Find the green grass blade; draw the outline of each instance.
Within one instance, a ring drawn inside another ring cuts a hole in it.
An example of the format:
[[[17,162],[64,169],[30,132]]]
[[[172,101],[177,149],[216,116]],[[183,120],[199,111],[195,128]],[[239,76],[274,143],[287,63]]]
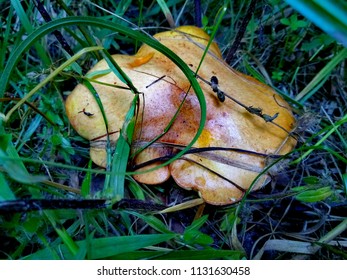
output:
[[[125,260],[139,260],[143,259],[145,260],[149,259],[154,260],[214,260],[218,259],[233,260],[240,260],[245,256],[243,252],[235,250],[222,250],[204,249],[202,250],[182,250],[162,252],[163,251],[139,251],[131,252],[124,254],[117,255],[112,259]]]
[[[315,149],[316,148],[323,144],[326,140],[332,133],[336,132],[338,128],[342,125],[347,122],[347,115],[345,115],[342,119],[335,123],[329,131],[315,144],[307,151],[301,156],[299,158],[292,162],[292,164],[297,164],[313,152]]]
[[[195,73],[197,74],[201,66],[208,51],[210,46],[212,43],[220,25],[222,21],[227,10],[227,6],[226,5],[221,8],[220,9],[217,14],[217,18],[216,23],[213,29],[207,45],[205,49],[199,64],[197,68]]]
[[[167,3],[163,0],[157,0],[157,2],[165,16],[170,26],[170,27],[174,28],[175,27],[175,23],[172,15],[170,10],[167,5]]]
[[[132,140],[133,135],[135,126],[135,119],[136,105],[138,98],[138,94],[136,94],[134,98],[131,106],[125,117],[125,121],[121,130],[121,132],[117,141],[116,149],[114,154],[113,159],[111,174],[111,178],[109,188],[105,190],[106,193],[106,197],[111,197],[118,201],[124,197],[124,186],[126,170],[130,153],[130,144]]]
[[[1,37],[0,44],[0,74],[1,72],[1,71],[4,67],[6,54],[7,52],[7,47],[9,43],[9,39],[11,28],[11,24],[6,24],[6,28],[3,32],[3,36]],[[7,17],[7,22],[10,22],[13,16],[13,6],[11,6],[10,9],[9,13]]]
[[[100,98],[96,90],[93,86],[89,80],[84,80],[84,84],[92,95],[98,106],[101,112],[103,120],[105,126],[106,136],[106,171],[110,171],[111,165],[111,161],[112,157],[111,152],[111,147],[109,133],[109,129],[107,117],[102,103]],[[109,189],[110,181],[110,174],[105,175],[104,190]]]
[[[0,173],[0,201],[13,200],[17,199],[16,198],[9,186],[5,178],[3,173]]]
[[[127,84],[132,91],[136,94],[139,93],[135,86],[133,84],[129,77],[126,74],[116,62],[108,52],[109,51],[105,50],[103,52],[103,56],[110,68],[117,77],[122,81]]]
[[[300,201],[308,203],[312,203],[324,200],[325,199],[332,195],[333,193],[332,189],[329,187],[323,187],[318,189],[312,190],[306,190],[296,195],[295,196],[296,199]]]
[[[86,172],[86,173],[81,185],[81,195],[85,198],[89,196],[91,190],[92,176],[91,172]],[[92,169],[92,160],[89,160],[88,167],[88,169]]]
[[[79,250],[79,246],[74,242],[72,238],[62,225],[59,223],[54,211],[44,211],[45,214],[48,219],[52,225],[56,232],[63,241],[67,249],[72,255],[76,255],[77,254]]]
[[[166,225],[159,219],[152,215],[144,215],[136,212],[130,211],[126,211],[130,214],[136,217],[141,219],[154,229],[161,233],[170,234],[170,233],[172,234],[173,232],[169,230],[167,225]]]
[[[89,240],[90,244],[90,259],[101,259],[119,255],[141,249],[146,247],[151,246],[167,241],[176,237],[176,234],[150,234],[146,235],[122,236],[91,239]],[[49,259],[52,257],[52,253],[47,248],[27,256],[23,259],[42,259],[40,260]],[[66,245],[62,245],[60,246],[55,246],[53,249],[64,256],[65,259],[73,259],[74,257],[68,249]],[[81,241],[76,241],[76,245],[81,248],[86,246],[86,239]]]
[[[347,173],[346,173],[342,175],[342,180],[343,190],[346,197],[347,197]]]
[[[347,48],[347,32],[346,34],[347,26],[347,6],[346,1],[342,0],[301,0],[286,0],[286,2],[292,6],[310,20],[327,33],[343,44]]]
[[[4,118],[5,122],[8,121],[13,112],[14,112],[22,105],[32,96],[40,89],[43,87],[61,72],[67,67],[71,65],[72,64],[83,55],[88,52],[91,52],[96,51],[102,49],[102,47],[91,47],[85,48],[81,50],[73,56],[58,67],[52,72],[41,82],[37,85],[14,106],[11,109],[6,115]],[[2,76],[6,74],[4,72]],[[0,94],[1,96],[1,92],[0,90]],[[1,114],[0,117],[2,117]],[[5,70],[6,72],[6,67]]]
[[[295,98],[297,101],[302,100],[300,101],[305,101],[312,96],[315,91],[317,91],[317,85],[321,85],[322,86],[321,82],[329,76],[332,71],[336,66],[347,58],[347,48],[344,48],[336,55],[334,57],[314,78]]]
[[[194,230],[198,230],[205,224],[208,219],[208,215],[205,215],[203,216],[198,219],[194,221],[193,222],[190,226],[186,227],[185,231]]]
[[[68,29],[66,31],[74,38],[84,47],[89,47],[87,46],[95,45],[95,41],[93,37],[89,34],[88,29],[83,26],[84,27],[79,28],[79,29],[82,34],[84,38],[84,39],[79,38],[72,30]],[[57,4],[65,11],[68,16],[74,16],[74,14],[64,1],[65,0],[56,0]],[[100,56],[98,53],[94,53],[96,58],[99,60],[100,60]]]
[[[110,68],[117,77],[126,84],[135,95],[129,110],[126,115],[124,123],[119,137],[117,141],[116,147],[112,162],[111,173],[109,184],[104,187],[103,193],[106,197],[110,197],[115,199],[115,201],[118,201],[124,197],[124,191],[126,170],[130,153],[130,147],[134,131],[136,121],[135,116],[136,109],[138,101],[138,91],[133,84],[131,80],[106,50],[104,50],[103,55]]]
[[[32,32],[34,28],[31,24],[29,19],[26,14],[19,0],[11,0],[11,3],[15,10],[25,29],[28,33]],[[37,42],[35,45],[37,52],[45,66],[47,66],[51,64],[51,62],[48,56],[44,47]]]
[[[31,175],[27,170],[25,166],[22,161],[21,162],[17,151],[13,145],[12,140],[12,135],[8,134],[0,134],[0,165],[7,174],[15,181],[27,184],[41,182],[47,179],[45,176],[35,175]],[[12,158],[8,159],[7,157]]]

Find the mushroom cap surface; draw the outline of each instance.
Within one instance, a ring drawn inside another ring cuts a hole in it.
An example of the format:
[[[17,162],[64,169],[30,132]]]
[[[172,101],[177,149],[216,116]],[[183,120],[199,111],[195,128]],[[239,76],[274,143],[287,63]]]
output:
[[[134,175],[137,181],[148,184],[160,184],[172,176],[178,185],[186,189],[196,190],[207,203],[218,205],[228,205],[240,200],[253,181],[265,167],[267,159],[263,154],[285,154],[292,150],[297,142],[287,134],[295,126],[295,120],[288,104],[274,91],[266,85],[229,67],[223,60],[219,49],[216,43],[212,43],[198,73],[198,81],[204,93],[207,106],[205,127],[194,146],[196,153],[189,153],[169,165],[147,173]],[[175,115],[182,102],[183,104],[168,132],[153,144],[142,151],[134,158],[134,164],[138,165],[153,159],[168,156],[190,143],[198,129],[201,114],[198,100],[183,72],[167,56],[144,44],[134,56],[115,54],[113,58],[128,76],[141,94],[140,99],[140,113],[137,119],[132,145],[133,152],[142,147],[162,133]],[[71,124],[80,135],[91,141],[91,158],[98,166],[106,166],[106,128],[99,108],[92,95],[85,86],[79,84],[66,99],[66,111]],[[92,83],[98,94],[102,103],[108,120],[111,143],[115,145],[134,96],[129,90],[113,87],[112,85],[127,87],[113,72],[95,77],[100,83]],[[171,31],[158,33],[154,37],[178,55],[195,73],[210,37],[198,27],[184,26]],[[270,116],[278,115],[274,120],[277,126],[252,113],[228,98],[221,102],[208,82],[212,76],[217,77],[219,89],[248,107],[261,109],[261,113]],[[109,68],[105,60],[101,60],[88,73],[101,73]],[[252,191],[258,189],[269,181],[269,175],[263,174],[252,187]],[[160,163],[153,163],[138,170],[142,171],[156,166]],[[207,148],[199,152],[198,148]]]

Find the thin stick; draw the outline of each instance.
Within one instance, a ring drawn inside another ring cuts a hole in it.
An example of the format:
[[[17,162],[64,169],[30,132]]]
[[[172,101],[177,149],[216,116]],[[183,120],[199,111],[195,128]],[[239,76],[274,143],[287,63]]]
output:
[[[199,0],[194,0],[194,4],[195,20],[195,24],[197,27],[201,27],[202,26],[201,9],[201,1]]]
[[[55,30],[52,32],[63,48],[70,56],[73,56],[74,54],[73,50],[71,48],[60,31],[59,30]],[[52,21],[52,19],[49,14],[45,8],[43,3],[39,0],[36,0],[36,5],[39,12],[46,22],[48,22]]]
[[[223,91],[219,89],[218,83],[218,79],[216,76],[212,76],[210,81],[208,81],[196,74],[197,77],[210,86],[214,92],[216,92],[218,98],[221,102],[225,102],[225,97],[227,97],[234,102],[245,109],[250,113],[262,118],[265,122],[269,122],[276,126],[287,133],[289,135],[295,139],[291,132],[290,132],[275,122],[273,121],[278,117],[278,113],[277,113],[272,116],[263,113],[261,108],[250,106],[245,105],[233,97],[227,94]]]
[[[239,30],[234,41],[227,54],[226,57],[225,61],[230,65],[237,50],[240,44],[246,30],[248,24],[254,12],[256,1],[257,0],[251,0],[246,14],[242,22]]]
[[[54,210],[61,209],[109,209],[116,210],[120,209],[131,210],[154,211],[158,211],[163,210],[167,206],[134,199],[123,199],[114,203],[110,200],[102,199],[28,199],[26,200],[18,200],[4,201],[0,202],[0,214],[9,213],[16,213],[34,211],[38,211],[50,209]]]

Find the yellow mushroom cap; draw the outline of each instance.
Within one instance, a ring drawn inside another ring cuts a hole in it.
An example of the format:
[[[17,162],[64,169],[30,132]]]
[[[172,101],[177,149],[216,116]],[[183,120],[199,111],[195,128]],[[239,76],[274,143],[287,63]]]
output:
[[[231,68],[222,60],[220,51],[216,43],[212,43],[199,71],[199,83],[204,93],[207,106],[205,128],[193,148],[207,148],[201,152],[187,154],[167,166],[148,173],[134,175],[135,180],[148,184],[158,184],[164,182],[171,176],[183,188],[196,190],[207,203],[218,205],[231,204],[241,199],[245,192],[266,165],[266,157],[259,154],[283,154],[292,150],[297,142],[287,133],[294,128],[295,120],[289,106],[278,94],[269,87],[246,75],[240,73]],[[174,63],[163,54],[144,44],[134,56],[113,55],[113,59],[119,64],[141,94],[140,100],[140,114],[137,119],[132,150],[135,151],[162,133],[175,115],[176,119],[166,134],[135,157],[133,164],[137,165],[153,159],[171,155],[191,141],[198,130],[201,114],[198,100],[186,77]],[[90,92],[82,85],[78,85],[69,96],[66,102],[66,110],[72,125],[80,135],[91,141],[91,158],[97,165],[104,166],[106,156],[105,147],[106,131],[99,107]],[[114,145],[117,140],[134,95],[128,90],[113,86],[127,86],[111,72],[97,77],[98,82],[93,84],[102,102],[108,120],[110,137]],[[184,26],[171,31],[156,34],[155,38],[178,55],[195,72],[210,37],[198,27]],[[240,102],[249,108],[253,108],[268,116],[277,116],[274,120],[278,126],[250,112],[229,98],[221,102],[209,83],[213,75],[218,78],[218,89]],[[110,69],[103,59],[88,72],[95,72]],[[252,190],[256,190],[270,179],[265,173],[254,185]],[[142,171],[157,166],[158,162],[139,169]],[[175,114],[183,101],[183,104],[178,114]],[[225,148],[216,150],[212,147]]]

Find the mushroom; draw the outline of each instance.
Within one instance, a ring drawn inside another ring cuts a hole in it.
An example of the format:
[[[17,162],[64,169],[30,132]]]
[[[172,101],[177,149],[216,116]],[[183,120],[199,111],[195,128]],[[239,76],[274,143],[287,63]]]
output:
[[[267,155],[280,155],[290,152],[297,142],[289,133],[294,128],[295,120],[289,106],[275,91],[260,82],[229,67],[223,60],[219,49],[216,43],[212,43],[198,73],[198,81],[204,93],[207,105],[206,122],[204,129],[191,151],[168,165],[147,173],[133,175],[137,181],[148,184],[159,184],[166,181],[171,176],[181,188],[197,190],[206,203],[217,205],[228,205],[240,200],[251,185],[253,190],[257,190],[269,181],[269,176],[263,173],[253,185],[251,184],[267,164]],[[168,157],[184,147],[192,140],[198,128],[201,114],[198,100],[185,76],[173,62],[161,53],[144,44],[134,56],[116,54],[113,58],[132,81],[139,92],[143,93],[140,97],[140,114],[137,119],[132,145],[132,152],[145,148],[135,156],[133,164],[141,171],[152,168],[160,163],[152,160]],[[104,122],[99,108],[92,95],[84,85],[78,84],[66,100],[66,111],[71,124],[80,135],[91,141],[90,155],[95,164],[105,167],[106,153],[105,147],[106,133]],[[108,120],[111,143],[115,144],[133,98],[129,90],[105,85],[127,86],[113,73],[109,72],[95,77],[100,83],[92,83],[100,98]],[[174,30],[155,34],[155,38],[182,58],[192,70],[196,71],[208,42],[209,36],[199,28],[191,26],[183,26]],[[89,73],[101,73],[109,68],[105,60],[101,60],[91,69]],[[175,115],[182,102],[182,106],[169,130],[149,147],[145,146],[162,133]]]

